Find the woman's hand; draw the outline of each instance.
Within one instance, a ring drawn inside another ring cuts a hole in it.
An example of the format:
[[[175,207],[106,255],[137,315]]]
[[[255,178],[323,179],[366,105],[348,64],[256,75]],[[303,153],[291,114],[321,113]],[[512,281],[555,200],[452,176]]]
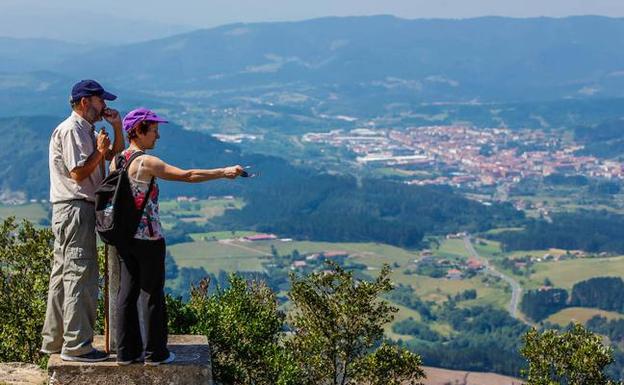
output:
[[[233,179],[242,174],[244,171],[243,167],[239,165],[235,165],[237,166],[233,166],[227,167],[223,169],[223,173],[224,177],[229,179]]]

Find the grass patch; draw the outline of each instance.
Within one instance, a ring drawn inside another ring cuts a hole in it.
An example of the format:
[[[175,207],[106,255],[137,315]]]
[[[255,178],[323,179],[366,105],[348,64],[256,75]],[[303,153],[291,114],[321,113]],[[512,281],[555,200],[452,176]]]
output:
[[[255,271],[262,270],[261,261],[266,261],[265,256],[270,256],[272,245],[280,255],[290,254],[296,249],[302,254],[341,250],[349,253],[353,261],[365,264],[374,270],[378,270],[385,264],[392,265],[394,270],[398,270],[413,261],[416,257],[416,253],[388,245],[372,243],[343,243],[296,241],[289,242],[277,241],[265,241],[249,242],[243,241],[221,242],[197,240],[193,242],[182,243],[173,245],[169,249],[180,267],[203,267],[208,271],[213,271],[221,269],[227,271],[236,271],[239,265],[245,267],[241,270],[249,270],[250,265]],[[219,233],[201,233],[193,234],[194,238],[200,238],[207,234],[211,234],[231,238],[231,232],[221,232]],[[247,232],[236,232],[238,236]],[[217,265],[224,262],[223,266]]]
[[[432,250],[434,255],[447,258],[460,257],[468,258],[468,253],[465,247],[463,239],[443,239],[440,244],[439,248]]]
[[[493,241],[479,238],[473,241],[473,245],[478,254],[483,257],[487,259],[491,259],[498,258],[501,256],[502,251],[500,242]]]
[[[407,250],[393,246],[376,243],[345,243],[323,242],[299,241],[286,242],[278,241],[263,241],[259,242],[247,242],[244,244],[270,254],[273,245],[279,254],[289,254],[298,249],[300,254],[314,253],[326,251],[343,251],[348,252],[355,261],[374,268],[380,268],[385,264],[397,264],[401,267],[406,265],[414,260],[417,256],[417,252]]]
[[[520,227],[509,227],[505,228],[498,228],[489,230],[484,233],[484,234],[491,235],[495,235],[506,232],[516,232],[524,230],[524,228]]]
[[[597,315],[609,319],[607,320],[624,319],[624,314],[596,309],[591,308],[571,307],[562,310],[550,316],[546,321],[563,326],[567,326],[571,322],[578,322],[584,324],[590,319]]]
[[[259,252],[253,252],[249,250],[240,248],[233,245],[219,242],[214,242],[199,241],[176,244],[168,248],[179,267],[202,267],[208,272],[216,273],[221,270],[228,272],[245,271],[264,271],[262,263],[267,261],[267,255]]]
[[[419,313],[414,310],[398,304],[391,302],[391,305],[397,307],[399,311],[395,315],[394,321],[385,325],[384,326],[384,332],[385,336],[393,340],[403,339],[404,340],[411,338],[411,336],[398,334],[392,331],[392,325],[398,322],[402,321],[411,317],[412,318],[417,321],[421,321],[421,317]]]
[[[18,221],[25,219],[36,224],[40,224],[44,220],[48,220],[48,212],[44,204],[38,203],[27,203],[29,204],[17,205],[0,205],[0,220],[4,220],[13,215]]]
[[[482,283],[482,276],[476,276],[470,279],[456,280],[448,280],[444,278],[439,279],[417,275],[406,275],[399,271],[394,271],[391,277],[394,282],[412,286],[418,296],[426,301],[433,301],[439,303],[446,301],[448,296],[452,297],[465,291],[471,289],[477,290],[477,300],[484,301],[490,303],[505,303],[506,297],[502,290],[491,284]]]
[[[243,199],[206,199],[193,202],[172,200],[164,200],[159,202],[160,215],[165,229],[170,228],[178,221],[187,222],[194,222],[200,224],[204,224],[212,218],[220,216],[224,214],[226,210],[240,210],[244,205]]]
[[[227,239],[238,238],[253,235],[258,233],[250,231],[220,231],[216,232],[192,233],[188,235],[195,241],[203,241],[222,240]]]
[[[571,289],[575,283],[595,277],[606,276],[615,276],[624,277],[624,255],[619,257],[603,258],[581,258],[554,262],[538,263],[534,265],[536,273],[532,274],[527,283],[528,288],[536,288],[542,285],[545,278],[549,278],[553,282],[554,286],[567,289]]]

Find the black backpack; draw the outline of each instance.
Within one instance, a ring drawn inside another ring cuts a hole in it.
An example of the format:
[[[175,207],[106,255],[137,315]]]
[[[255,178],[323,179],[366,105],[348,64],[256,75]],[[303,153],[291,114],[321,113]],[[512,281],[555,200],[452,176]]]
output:
[[[126,162],[124,155],[118,155],[115,159],[116,169],[106,176],[95,192],[96,229],[102,241],[118,248],[128,246],[133,239],[154,185],[154,178],[151,179],[146,196],[140,209],[136,208],[131,188],[127,170],[132,161],[145,153],[141,151],[135,151]]]

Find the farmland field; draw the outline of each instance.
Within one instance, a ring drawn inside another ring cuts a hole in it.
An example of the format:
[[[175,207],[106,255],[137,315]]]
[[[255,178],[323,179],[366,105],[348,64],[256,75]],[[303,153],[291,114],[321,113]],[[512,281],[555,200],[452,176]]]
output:
[[[549,278],[553,282],[554,286],[567,289],[571,289],[575,283],[594,277],[603,276],[615,276],[624,277],[624,255],[619,257],[603,258],[582,258],[553,262],[539,263],[535,265],[536,273],[532,274],[526,286],[529,288],[535,288],[541,286],[545,278]]]
[[[0,205],[0,220],[3,220],[13,215],[19,221],[25,219],[37,224],[44,220],[48,220],[48,212],[44,204],[40,203],[27,203],[29,204],[17,205]]]
[[[562,310],[550,316],[546,321],[563,326],[567,326],[571,322],[575,321],[584,324],[590,319],[595,316],[599,316],[607,318],[609,320],[620,319],[624,319],[624,314],[589,308],[571,307]]]
[[[226,210],[233,209],[241,209],[244,205],[244,201],[240,199],[232,199],[219,198],[215,199],[208,199],[193,201],[164,200],[159,203],[160,209],[161,220],[165,229],[170,229],[177,221],[201,224],[206,224],[211,218],[223,215]]]

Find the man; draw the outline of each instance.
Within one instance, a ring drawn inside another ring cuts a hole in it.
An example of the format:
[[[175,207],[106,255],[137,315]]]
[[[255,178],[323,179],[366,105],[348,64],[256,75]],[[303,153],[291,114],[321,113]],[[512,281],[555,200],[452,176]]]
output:
[[[116,96],[104,90],[100,84],[93,80],[84,80],[75,84],[72,90],[70,102],[73,111],[70,116],[53,131],[49,145],[50,199],[52,206],[52,230],[55,236],[54,249],[54,260],[50,278],[46,317],[42,333],[43,339],[41,352],[48,354],[61,353],[61,359],[68,361],[94,362],[105,360],[108,354],[92,348],[98,293],[98,270],[95,227],[95,190],[104,178],[105,160],[110,160],[124,148],[121,120],[118,111],[107,108],[105,100],[115,100]],[[103,128],[96,135],[94,123],[103,119],[109,122],[114,130],[114,142],[111,149],[108,135]]]

